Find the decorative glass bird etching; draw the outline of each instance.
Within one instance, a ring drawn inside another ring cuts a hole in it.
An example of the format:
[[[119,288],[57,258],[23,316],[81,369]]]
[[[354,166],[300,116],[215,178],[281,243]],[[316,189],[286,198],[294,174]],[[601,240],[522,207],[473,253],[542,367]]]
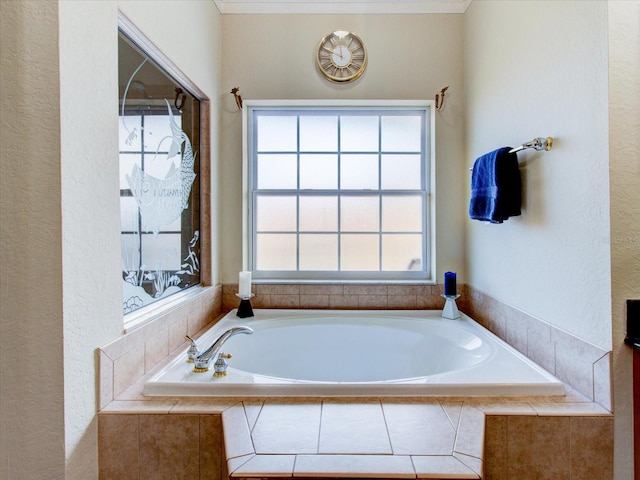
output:
[[[126,176],[126,180],[139,207],[144,229],[157,235],[161,226],[170,224],[179,218],[183,210],[187,208],[192,185],[195,178],[194,166],[195,160],[190,140],[187,135],[177,124],[168,101],[165,99],[169,116],[171,137],[166,137],[161,140],[158,146],[167,138],[171,138],[171,145],[166,159],[170,159],[181,154],[180,169],[173,162],[165,178],[158,178],[144,172],[139,166],[135,165],[131,174]]]

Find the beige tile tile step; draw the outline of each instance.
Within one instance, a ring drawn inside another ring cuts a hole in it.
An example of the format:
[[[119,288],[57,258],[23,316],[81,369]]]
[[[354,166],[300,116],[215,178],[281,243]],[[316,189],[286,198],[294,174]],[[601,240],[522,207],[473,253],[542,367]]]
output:
[[[238,404],[226,410],[222,416],[228,468],[231,478],[406,478],[481,479],[484,429],[483,424],[484,414],[471,406],[453,405],[449,402],[442,404],[436,399],[415,403],[403,403],[396,400],[374,399],[345,402],[328,399],[284,402],[267,398],[261,406],[255,403]]]

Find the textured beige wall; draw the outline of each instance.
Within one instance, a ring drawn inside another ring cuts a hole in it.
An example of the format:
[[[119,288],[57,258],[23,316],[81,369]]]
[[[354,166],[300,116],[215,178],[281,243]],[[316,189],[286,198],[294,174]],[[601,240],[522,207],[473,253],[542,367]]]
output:
[[[609,2],[609,110],[610,124],[609,137],[611,208],[611,302],[613,326],[613,366],[616,451],[615,456],[615,480],[628,480],[632,479],[633,435],[632,351],[623,342],[626,331],[625,299],[640,299],[640,140],[637,135],[640,130],[640,22],[640,0]]]
[[[217,157],[218,80],[221,57],[220,16],[213,2],[206,0],[183,2],[109,1],[25,0],[2,2],[2,266],[2,413],[0,475],[4,480],[70,479],[87,480],[97,477],[97,421],[96,348],[122,335],[117,144],[117,33],[119,9],[211,99],[214,163]],[[214,211],[218,208],[216,195],[211,196]],[[217,283],[217,264],[213,278]]]
[[[63,327],[61,229],[60,123],[58,50],[58,15],[56,2],[4,2],[0,3],[0,43],[1,47],[0,94],[1,127],[0,202],[1,222],[0,245],[1,285],[0,296],[0,478],[8,480],[64,478]]]
[[[499,300],[607,350],[611,349],[609,223],[607,66],[607,2],[482,1],[473,2],[465,14],[465,72],[467,132],[466,140],[468,168],[479,155],[505,145],[516,146],[535,137],[555,137],[553,149],[548,152],[525,151],[518,154],[523,178],[523,214],[500,225],[487,225],[466,218],[468,283]],[[471,175],[467,168],[467,183]]]
[[[467,229],[469,283],[547,322],[606,349],[613,349],[613,374],[615,425],[615,480],[632,479],[631,351],[621,343],[625,333],[624,300],[640,297],[638,209],[640,205],[637,136],[640,106],[638,99],[639,57],[638,0],[602,2],[516,2],[474,2],[465,15],[467,98],[467,144],[469,160],[493,147],[492,142],[513,143],[536,136],[553,136],[557,141],[551,153],[527,153],[525,165],[525,210],[522,219],[510,220],[498,229],[468,222]],[[493,269],[486,265],[491,258],[501,260]]]
[[[241,115],[228,91],[239,86],[244,99],[433,99],[435,94],[448,85],[444,109],[436,114],[436,229],[438,254],[436,259],[437,279],[446,270],[456,270],[464,282],[462,217],[464,213],[463,154],[463,134],[462,15],[226,15],[222,17],[224,45],[223,53],[222,86],[226,94],[222,101],[221,120],[221,189],[224,202],[221,214],[221,244],[224,255],[222,283],[236,283],[242,266],[242,210],[242,132]],[[325,81],[317,71],[314,61],[314,50],[323,36],[337,29],[352,30],[362,38],[368,51],[369,59],[367,70],[361,78],[351,84],[338,85]]]

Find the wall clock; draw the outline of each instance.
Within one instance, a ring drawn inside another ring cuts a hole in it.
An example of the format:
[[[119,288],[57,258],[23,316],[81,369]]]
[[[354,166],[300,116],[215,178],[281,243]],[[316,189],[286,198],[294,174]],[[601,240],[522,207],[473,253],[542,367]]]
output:
[[[346,31],[335,31],[323,37],[317,49],[316,60],[317,66],[324,77],[330,81],[338,83],[345,83],[353,81],[360,77],[365,71],[367,64],[367,55],[365,47],[361,39],[353,33]]]

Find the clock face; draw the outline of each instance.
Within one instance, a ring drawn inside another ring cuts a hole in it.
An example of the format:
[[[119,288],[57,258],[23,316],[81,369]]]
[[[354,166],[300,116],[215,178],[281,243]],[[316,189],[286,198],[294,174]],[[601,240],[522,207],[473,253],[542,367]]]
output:
[[[362,41],[358,36],[350,32],[344,31],[336,31],[329,34],[322,39],[318,47],[316,59],[319,70],[329,81],[340,83],[344,83],[352,81],[360,77],[366,68],[367,62],[367,57],[366,50]]]

